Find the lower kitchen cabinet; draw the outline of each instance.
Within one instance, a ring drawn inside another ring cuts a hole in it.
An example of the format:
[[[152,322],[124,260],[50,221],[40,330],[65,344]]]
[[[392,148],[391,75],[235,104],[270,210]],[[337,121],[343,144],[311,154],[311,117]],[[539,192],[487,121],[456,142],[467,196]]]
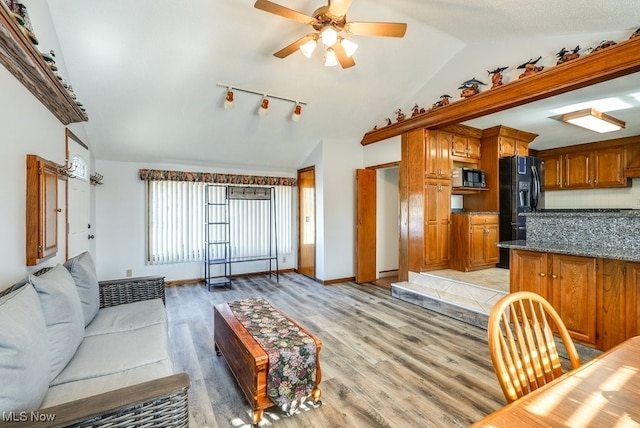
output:
[[[596,326],[599,309],[596,297],[596,291],[598,280],[597,276],[599,265],[596,258],[518,250],[511,251],[510,291],[531,291],[540,295],[550,302],[559,314],[573,339],[581,343],[597,347],[598,337]]]
[[[603,264],[603,282],[602,287],[598,289],[598,300],[602,302],[601,316],[598,321],[598,330],[602,332],[599,338],[603,349],[609,349],[626,339],[640,334],[640,307],[637,302],[640,297],[640,263],[635,263],[604,259]]]
[[[497,214],[454,213],[451,217],[451,253],[450,268],[462,271],[470,271],[494,267],[499,260],[499,250],[496,246],[499,236],[499,222]]]
[[[449,248],[450,220],[451,212],[450,205],[452,190],[450,178],[449,180],[426,180],[425,189],[425,199],[424,214],[425,220],[424,227],[425,235],[424,246],[425,244],[423,270],[429,270],[449,267]]]

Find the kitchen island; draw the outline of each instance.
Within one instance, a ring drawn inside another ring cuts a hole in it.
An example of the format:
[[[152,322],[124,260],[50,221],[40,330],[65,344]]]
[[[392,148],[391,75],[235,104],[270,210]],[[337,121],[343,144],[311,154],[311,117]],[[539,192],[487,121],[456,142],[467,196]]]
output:
[[[498,246],[510,249],[510,292],[525,290],[536,292],[546,298],[559,313],[573,337],[577,342],[602,350],[607,350],[628,338],[640,334],[640,235],[640,210],[572,211],[567,210],[530,213],[525,214],[527,223],[527,241],[513,241],[499,242]]]

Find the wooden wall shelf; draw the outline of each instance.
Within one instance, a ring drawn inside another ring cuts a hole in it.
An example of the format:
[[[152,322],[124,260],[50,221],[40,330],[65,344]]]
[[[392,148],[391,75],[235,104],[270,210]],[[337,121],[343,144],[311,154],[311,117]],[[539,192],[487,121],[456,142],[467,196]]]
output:
[[[88,117],[79,107],[58,78],[48,67],[41,54],[21,30],[19,26],[12,17],[8,8],[3,1],[0,1],[0,62],[44,105],[65,125],[76,122],[88,121]]]
[[[453,102],[448,105],[366,133],[361,140],[361,145],[367,145],[422,128],[432,129],[455,124],[543,99],[640,71],[640,37],[618,43],[603,50],[591,53],[574,60],[544,70],[534,75],[507,83],[497,88],[488,90],[472,97]]]

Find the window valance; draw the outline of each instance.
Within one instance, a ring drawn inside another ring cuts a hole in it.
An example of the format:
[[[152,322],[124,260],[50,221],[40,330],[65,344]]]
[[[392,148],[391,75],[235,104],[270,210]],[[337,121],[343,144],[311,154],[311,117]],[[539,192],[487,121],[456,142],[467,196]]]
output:
[[[296,186],[296,178],[286,177],[261,176],[215,173],[175,171],[167,170],[141,169],[139,171],[140,179],[146,181],[176,181],[199,182],[223,184],[260,185],[283,186]]]

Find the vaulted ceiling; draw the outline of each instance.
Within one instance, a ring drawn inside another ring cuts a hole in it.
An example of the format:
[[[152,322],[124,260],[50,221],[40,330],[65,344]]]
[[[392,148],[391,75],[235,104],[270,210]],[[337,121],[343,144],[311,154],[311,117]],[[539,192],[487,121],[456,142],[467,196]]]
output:
[[[308,60],[299,51],[282,60],[272,54],[310,31],[310,27],[254,8],[252,0],[193,0],[186,2],[162,0],[28,0],[35,32],[42,25],[41,52],[56,47],[62,75],[72,84],[90,119],[80,126],[97,159],[213,165],[218,167],[289,171],[297,169],[321,140],[334,139],[357,145],[365,132],[384,123],[399,108],[408,113],[414,104],[427,108],[445,93],[460,101],[458,86],[473,76],[490,84],[487,70],[506,66],[505,83],[518,77],[517,65],[542,55],[539,65],[554,66],[559,49],[596,47],[602,40],[624,40],[640,26],[640,11],[637,0],[592,0],[516,2],[509,0],[354,0],[347,14],[348,20],[407,22],[408,28],[404,38],[348,36],[360,46],[354,56],[355,68],[325,67],[319,50]],[[631,126],[615,136],[604,137],[561,124],[549,124],[549,110],[561,102],[548,100],[534,115],[524,108],[497,118],[476,119],[471,125],[490,127],[497,121],[541,135],[531,147],[540,148],[639,134],[640,130]],[[256,114],[261,97],[236,91],[234,110],[223,109],[225,91],[218,82],[306,102],[300,122],[290,121],[293,103],[272,99],[267,117]],[[630,75],[631,87],[619,81],[597,92],[579,95],[574,98],[613,95],[625,98],[634,108],[610,113],[632,124],[638,120],[640,78]],[[325,3],[320,0],[277,0],[283,6],[309,14]],[[59,45],[50,37],[47,41],[45,26],[57,36]]]

